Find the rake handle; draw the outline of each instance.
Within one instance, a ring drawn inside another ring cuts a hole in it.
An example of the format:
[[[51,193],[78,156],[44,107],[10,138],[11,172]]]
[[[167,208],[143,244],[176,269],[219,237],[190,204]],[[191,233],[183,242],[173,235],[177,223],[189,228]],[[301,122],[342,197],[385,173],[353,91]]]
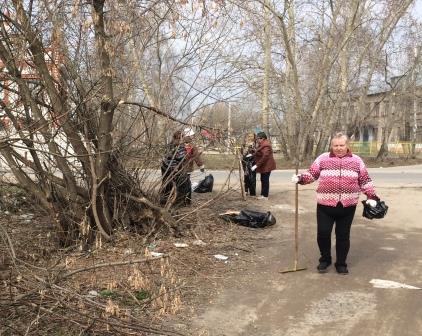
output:
[[[295,251],[294,268],[297,269],[298,261],[299,242],[298,241],[298,205],[299,201],[298,196],[299,191],[298,188],[298,183],[296,183],[295,186]],[[298,175],[298,162],[296,162],[295,170],[295,174]]]

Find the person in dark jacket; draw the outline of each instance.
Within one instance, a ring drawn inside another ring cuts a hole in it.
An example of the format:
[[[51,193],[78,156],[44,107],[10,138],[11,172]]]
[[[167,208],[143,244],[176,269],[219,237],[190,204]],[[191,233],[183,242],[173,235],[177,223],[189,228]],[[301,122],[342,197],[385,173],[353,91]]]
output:
[[[241,148],[242,160],[242,164],[244,172],[244,184],[245,192],[251,196],[256,196],[256,171],[253,171],[252,168],[255,164],[254,157],[256,146],[256,137],[255,133],[248,133],[245,138],[243,144]]]
[[[269,180],[271,171],[276,169],[276,165],[273,154],[272,148],[270,143],[265,132],[259,132],[257,135],[257,148],[254,155],[255,164],[251,170],[260,173],[261,187],[261,196],[257,199],[268,199],[269,191]]]
[[[162,184],[160,192],[160,204],[164,205],[185,206],[190,205],[191,201],[191,183],[187,168],[188,156],[184,141],[184,135],[182,131],[176,131],[173,135],[172,140],[167,147],[166,152],[163,158],[161,166],[162,180]]]

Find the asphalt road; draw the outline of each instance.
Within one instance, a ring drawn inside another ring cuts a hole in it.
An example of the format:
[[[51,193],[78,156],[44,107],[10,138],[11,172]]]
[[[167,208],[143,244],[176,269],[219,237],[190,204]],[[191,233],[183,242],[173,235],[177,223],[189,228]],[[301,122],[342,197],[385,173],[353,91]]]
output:
[[[371,177],[376,185],[395,185],[399,184],[403,186],[409,186],[422,185],[422,165],[416,165],[414,166],[392,167],[386,168],[382,167],[378,168],[369,168],[368,170]],[[276,170],[271,173],[270,181],[271,185],[281,185],[290,183],[290,179],[295,170]],[[219,171],[209,170],[205,173],[209,173],[213,175],[217,185],[223,184],[227,177],[229,171]],[[236,170],[232,175],[231,181],[238,181],[238,174]],[[198,179],[202,176],[197,172],[193,174],[193,179]],[[259,181],[259,174],[257,178]],[[299,170],[300,172],[304,170]]]
[[[419,217],[422,207],[422,166],[382,168],[369,169],[379,194],[390,206],[387,216],[381,220],[369,220],[362,217],[362,206],[358,205],[351,232],[351,247],[348,260],[350,274],[338,275],[332,265],[327,274],[319,274],[316,270],[319,254],[316,242],[315,213],[315,184],[299,187],[299,254],[298,267],[306,267],[303,271],[281,274],[281,270],[294,269],[294,189],[290,181],[291,171],[276,171],[272,174],[270,198],[266,202],[248,198],[244,206],[264,211],[270,210],[277,217],[277,224],[270,228],[253,230],[253,253],[242,255],[237,251],[231,255],[225,267],[237,270],[228,272],[217,293],[204,307],[200,307],[198,315],[192,322],[192,335],[227,336],[372,336],[422,336],[422,290],[399,287],[407,285],[422,288],[422,222]],[[213,172],[217,184],[221,184],[228,172]],[[374,282],[384,283],[384,288],[375,287]],[[399,288],[390,288],[389,281],[393,281]],[[246,266],[242,262],[242,258],[251,260]],[[335,249],[333,245],[333,257],[335,261]]]

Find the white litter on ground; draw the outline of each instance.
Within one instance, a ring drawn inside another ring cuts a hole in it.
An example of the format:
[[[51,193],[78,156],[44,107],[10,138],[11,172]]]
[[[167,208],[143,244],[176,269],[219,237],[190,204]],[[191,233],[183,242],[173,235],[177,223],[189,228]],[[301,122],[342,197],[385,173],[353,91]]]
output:
[[[179,248],[183,248],[188,247],[188,244],[184,243],[174,243],[174,246]]]
[[[199,238],[198,240],[194,240],[192,243],[193,245],[198,246],[206,246],[207,244],[201,240]]]
[[[90,290],[87,295],[87,297],[91,297],[92,298],[98,296],[98,292],[94,290]]]
[[[199,182],[192,182],[191,185],[191,190],[194,191],[195,189],[199,184]]]
[[[132,250],[134,249],[128,248],[123,251],[124,255],[134,254],[133,253],[134,251]]]
[[[412,289],[421,289],[421,288],[393,281],[387,280],[377,279],[373,279],[369,282],[376,288],[384,288],[395,289],[399,288]]]
[[[152,255],[150,256],[156,257],[160,257],[164,255],[164,253],[159,252],[155,252],[153,251],[149,253]]]
[[[219,254],[214,255],[215,258],[219,260],[227,260],[228,258],[229,257]]]
[[[381,250],[389,251],[393,251],[397,249],[393,247],[380,247]]]

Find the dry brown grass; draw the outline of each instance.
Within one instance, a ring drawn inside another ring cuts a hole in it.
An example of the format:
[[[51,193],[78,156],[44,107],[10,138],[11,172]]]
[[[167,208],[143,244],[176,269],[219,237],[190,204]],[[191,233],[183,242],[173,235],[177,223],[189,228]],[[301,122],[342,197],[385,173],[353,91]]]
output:
[[[181,209],[174,213],[176,218],[192,213],[180,223],[184,228],[180,237],[152,237],[148,240],[143,236],[128,232],[117,233],[114,241],[105,244],[98,240],[96,248],[91,251],[81,251],[76,248],[61,250],[56,245],[50,219],[35,214],[31,216],[24,210],[17,214],[3,214],[1,221],[2,237],[10,237],[11,247],[4,238],[0,246],[1,312],[0,334],[9,335],[76,335],[82,332],[94,335],[122,335],[134,333],[138,335],[174,335],[187,334],[186,329],[179,332],[169,325],[173,321],[182,321],[191,317],[193,313],[192,308],[199,301],[212,296],[216,286],[244,263],[250,262],[250,244],[252,230],[221,221],[216,214],[223,210],[245,206],[238,193],[234,192],[196,212],[190,212],[209,200],[211,194],[197,194],[193,205],[189,208]],[[214,253],[240,258],[234,268],[214,258]],[[175,247],[176,241],[188,244],[185,248]],[[194,245],[193,241],[201,239],[207,245]],[[163,253],[165,258],[153,257],[153,253]],[[12,259],[11,249],[16,254]]]

